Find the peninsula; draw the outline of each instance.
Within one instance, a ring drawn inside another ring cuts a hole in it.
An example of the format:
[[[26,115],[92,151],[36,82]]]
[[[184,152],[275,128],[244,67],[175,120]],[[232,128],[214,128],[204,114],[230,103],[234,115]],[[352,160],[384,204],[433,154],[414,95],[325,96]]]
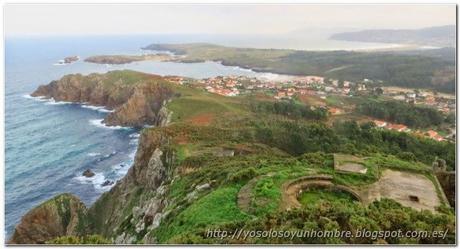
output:
[[[173,56],[169,54],[162,53],[160,54],[155,54],[133,55],[100,55],[88,57],[83,61],[87,62],[101,64],[125,64],[134,62],[139,61],[145,61],[149,60],[158,61],[168,61],[173,60]]]

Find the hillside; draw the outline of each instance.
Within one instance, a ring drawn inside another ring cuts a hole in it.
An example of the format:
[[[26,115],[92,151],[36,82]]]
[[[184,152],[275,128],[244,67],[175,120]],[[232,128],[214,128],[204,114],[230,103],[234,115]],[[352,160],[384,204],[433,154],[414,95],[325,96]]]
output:
[[[441,47],[455,47],[456,37],[456,26],[453,25],[446,26],[432,27],[420,29],[393,29],[366,30],[355,32],[350,32],[334,34],[329,38],[336,40],[353,41],[368,42],[385,43],[408,44],[412,44]]]
[[[444,50],[436,51],[406,53],[394,52],[364,52],[342,51],[306,51],[279,49],[260,49],[227,47],[209,44],[195,43],[191,44],[153,44],[143,48],[149,50],[170,51],[180,56],[175,61],[194,63],[208,60],[220,62],[225,65],[236,66],[251,69],[255,71],[294,75],[315,75],[351,81],[360,81],[364,79],[371,79],[377,81],[382,81],[384,85],[390,85],[415,88],[430,88],[451,93],[455,91],[455,66],[452,56],[446,58]]]
[[[86,76],[69,76],[40,88],[36,96],[44,92],[49,96],[66,96],[69,101],[80,102],[81,98],[71,98],[75,92],[81,93],[95,84],[111,94],[117,89],[143,86],[153,90],[146,96],[158,96],[158,92],[168,92],[168,99],[154,109],[164,109],[169,115],[157,115],[157,126],[142,129],[134,164],[125,176],[88,208],[78,206],[77,212],[71,212],[61,201],[79,203],[74,197],[56,198],[34,209],[21,220],[10,243],[31,243],[30,234],[40,239],[31,242],[40,242],[70,244],[76,241],[83,241],[89,236],[98,242],[121,244],[184,244],[307,243],[333,244],[354,243],[399,243],[455,244],[455,220],[454,209],[449,207],[430,164],[435,160],[444,161],[450,169],[455,168],[455,144],[416,137],[406,133],[378,129],[370,123],[359,123],[352,121],[338,121],[331,125],[327,124],[328,116],[306,115],[293,116],[289,111],[272,112],[268,107],[277,103],[260,96],[226,97],[206,92],[192,84],[179,85],[169,82],[168,78],[129,71],[114,71],[106,74]],[[251,231],[294,231],[298,230],[325,231],[339,230],[354,233],[360,229],[401,231],[430,230],[448,231],[443,238],[366,238],[353,237],[347,238],[292,237],[214,236],[211,231],[234,232],[236,228]],[[122,118],[131,112],[119,112],[131,97],[123,98],[118,102],[111,102],[115,95],[108,94],[106,100]],[[77,225],[78,229],[61,229],[57,232],[45,229],[27,229],[37,227],[48,228],[49,224]],[[79,84],[69,87],[64,82],[75,77],[83,77]],[[30,219],[31,214],[38,213],[48,218],[46,222]],[[302,105],[306,114],[313,109],[309,106]],[[419,201],[411,201],[407,194],[414,195]],[[103,79],[98,83],[91,83],[93,78]],[[57,209],[60,215],[47,215]]]

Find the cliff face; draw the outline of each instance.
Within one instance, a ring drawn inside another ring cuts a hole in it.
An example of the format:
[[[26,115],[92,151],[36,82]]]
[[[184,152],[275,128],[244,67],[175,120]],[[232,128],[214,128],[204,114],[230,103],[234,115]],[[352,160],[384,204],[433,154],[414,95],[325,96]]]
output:
[[[116,183],[111,190],[105,193],[88,209],[75,197],[67,194],[58,196],[29,211],[22,219],[9,243],[14,244],[28,244],[43,243],[60,236],[78,236],[94,234],[99,234],[120,244],[143,240],[147,243],[155,242],[153,238],[144,238],[148,231],[159,225],[160,221],[163,216],[162,210],[167,204],[164,197],[170,175],[170,169],[174,156],[168,147],[169,137],[157,129],[144,129],[141,133],[138,150],[135,158],[135,162],[125,177]],[[140,76],[139,81],[126,83],[126,79],[119,78],[109,83],[107,79],[114,76],[112,72],[104,75],[96,74],[87,76],[77,75],[66,76],[45,86],[41,86],[31,95],[53,98],[57,101],[85,102],[94,105],[102,105],[115,110],[106,117],[105,121],[108,125],[141,126],[148,124],[159,126],[167,125],[169,118],[169,114],[164,105],[172,95],[173,91],[158,78],[139,73],[135,76]]]
[[[140,139],[138,151],[137,151],[134,164],[130,169],[125,177],[114,186],[110,191],[103,194],[89,210],[89,218],[92,222],[93,232],[115,240],[117,244],[127,244],[144,239],[146,243],[153,241],[143,237],[147,232],[158,226],[163,215],[162,211],[167,204],[164,197],[171,174],[171,167],[174,155],[166,146],[169,142],[168,137],[159,131],[149,129],[143,131]]]
[[[165,111],[160,109],[168,99],[172,97],[172,91],[161,77],[129,71],[115,71],[105,74],[92,74],[85,76],[80,74],[68,75],[56,81],[52,81],[50,84],[41,86],[34,92],[31,95],[35,97],[40,96],[48,98],[52,98],[56,101],[65,101],[79,103],[86,103],[98,106],[104,106],[114,111],[105,118],[104,123],[110,126],[116,125],[138,127],[145,125],[160,125],[161,120],[165,118]]]
[[[87,214],[87,210],[84,204],[75,196],[68,194],[62,194],[51,199],[29,211],[26,215],[22,217],[21,222],[16,228],[13,235],[8,243],[11,244],[42,244],[49,240],[59,236],[76,236],[85,234],[89,231],[88,223],[86,218]]]

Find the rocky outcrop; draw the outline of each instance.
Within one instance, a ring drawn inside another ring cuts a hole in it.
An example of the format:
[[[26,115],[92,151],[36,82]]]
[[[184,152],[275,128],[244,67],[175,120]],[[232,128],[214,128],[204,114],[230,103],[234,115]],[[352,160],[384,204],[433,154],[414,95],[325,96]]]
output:
[[[132,71],[125,70],[123,71],[114,71],[104,74],[92,74],[85,76],[78,74],[67,75],[56,81],[53,81],[47,85],[43,85],[30,95],[35,97],[40,96],[47,98],[51,98],[57,101],[65,101],[79,103],[85,103],[97,106],[103,106],[114,111],[105,118],[104,123],[110,126],[120,125],[123,126],[140,127],[146,125],[152,125],[159,126],[165,118],[166,113],[162,109],[163,105],[172,97],[173,91],[165,80],[160,76],[140,73]]]
[[[89,231],[87,216],[87,210],[84,204],[76,197],[70,194],[62,194],[47,201],[36,207],[23,216],[20,223],[15,229],[14,233],[8,243],[11,244],[41,244],[51,239],[61,236],[77,236],[85,234]]]

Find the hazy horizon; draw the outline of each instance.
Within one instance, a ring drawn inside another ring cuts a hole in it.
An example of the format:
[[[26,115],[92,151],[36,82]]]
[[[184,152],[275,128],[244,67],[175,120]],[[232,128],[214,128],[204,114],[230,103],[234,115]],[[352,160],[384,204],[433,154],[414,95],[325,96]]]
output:
[[[307,35],[330,34],[335,32],[352,31],[368,29],[416,29],[435,26],[456,25],[456,6],[452,4],[426,5],[391,5],[387,4],[359,5],[346,5],[292,4],[287,5],[273,4],[202,4],[190,5],[142,4],[127,5],[123,4],[40,4],[7,4],[4,9],[5,35],[9,37],[20,36],[55,36],[132,35],[171,34],[236,35],[293,35],[300,33]]]

